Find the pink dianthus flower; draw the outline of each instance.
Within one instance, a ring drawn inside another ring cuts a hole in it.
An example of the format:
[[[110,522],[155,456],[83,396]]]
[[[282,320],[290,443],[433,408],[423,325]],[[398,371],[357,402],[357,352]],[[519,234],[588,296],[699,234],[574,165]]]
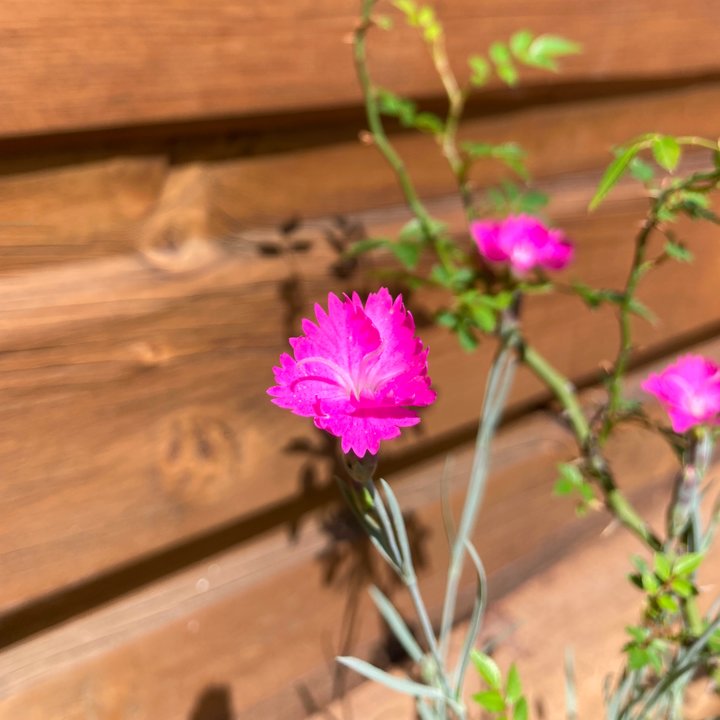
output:
[[[564,268],[571,262],[573,255],[573,247],[562,231],[555,229],[547,229],[538,218],[523,214],[508,217],[500,221],[474,221],[470,226],[471,234],[477,245],[480,254],[490,262],[509,264],[515,274],[521,276],[537,268],[557,270]]]
[[[304,336],[289,339],[294,357],[286,353],[280,356],[280,366],[273,368],[277,385],[268,389],[274,403],[298,415],[314,418],[315,426],[341,438],[342,452],[352,451],[359,457],[377,453],[381,441],[399,436],[401,427],[416,425],[420,420],[414,408],[431,404],[436,397],[427,374],[427,350],[415,335],[414,319],[404,306],[401,295],[394,300],[387,289],[383,288],[376,293],[370,293],[364,306],[357,293],[342,299],[331,293],[328,297],[328,311],[315,304],[317,324],[305,318],[302,323]]]
[[[688,354],[679,358],[659,373],[653,373],[640,385],[644,390],[656,396],[664,406],[669,415],[674,432],[682,433],[696,426],[706,424],[718,425],[720,418],[720,367],[710,360],[701,356]]]

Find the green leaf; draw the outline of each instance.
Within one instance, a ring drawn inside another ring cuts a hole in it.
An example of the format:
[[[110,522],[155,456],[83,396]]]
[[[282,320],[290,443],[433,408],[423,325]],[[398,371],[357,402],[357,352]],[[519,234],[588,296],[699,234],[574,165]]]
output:
[[[442,692],[437,688],[421,684],[408,679],[395,676],[377,668],[369,663],[358,658],[347,656],[336,657],[339,663],[372,680],[379,683],[392,690],[415,697],[423,697],[437,699],[442,698]]]
[[[635,297],[631,297],[628,303],[628,310],[632,313],[644,319],[652,324],[656,324],[658,320],[657,316],[645,305]]]
[[[513,720],[528,720],[528,704],[526,698],[521,698],[516,704],[513,711]]]
[[[509,44],[511,52],[519,59],[524,61],[534,37],[532,33],[527,30],[519,30],[511,36]]]
[[[577,465],[566,463],[560,463],[558,466],[558,470],[560,474],[560,477],[569,480],[574,487],[581,485],[584,481],[583,475]]]
[[[560,36],[552,35],[541,35],[533,41],[527,51],[525,62],[530,65],[557,72],[558,68],[554,58],[564,56],[580,53],[582,49],[581,45]]]
[[[649,594],[653,595],[657,593],[660,588],[660,584],[657,578],[654,573],[648,572],[643,572],[641,575],[641,580],[643,589]]]
[[[373,17],[374,24],[381,29],[386,31],[391,30],[393,26],[393,22],[391,17],[384,15],[377,15]]]
[[[651,633],[650,629],[646,627],[638,626],[626,626],[626,632],[638,643],[643,643],[647,640]]]
[[[672,580],[671,585],[672,590],[680,597],[686,599],[692,597],[695,593],[695,589],[693,583],[685,577],[677,577]]]
[[[516,84],[518,80],[518,73],[513,62],[511,53],[507,45],[501,42],[494,42],[489,49],[489,56],[495,65],[498,75],[507,85],[512,86]]]
[[[522,697],[522,687],[520,677],[517,669],[514,663],[510,667],[507,678],[505,693],[506,702],[513,705]]]
[[[502,677],[500,669],[491,657],[479,651],[475,650],[471,653],[471,660],[477,671],[480,675],[490,687],[496,690],[500,690],[502,686]]]
[[[534,215],[549,203],[549,196],[541,191],[535,190],[529,190],[520,197],[518,204],[519,211],[528,214]]]
[[[399,242],[416,241],[423,241],[426,239],[422,224],[419,219],[414,217],[405,224],[401,229],[398,235]],[[431,218],[430,223],[430,232],[435,236],[441,235],[445,232],[447,227],[445,223]]]
[[[436,316],[436,323],[444,327],[452,329],[456,328],[458,324],[458,318],[456,314],[449,310],[441,310]]]
[[[432,113],[423,111],[417,114],[414,119],[414,127],[420,131],[427,132],[434,134],[441,134],[444,130],[444,123],[438,116]]]
[[[465,324],[460,324],[457,328],[458,339],[463,350],[470,352],[474,351],[478,345],[478,339],[471,327]]]
[[[590,211],[595,210],[611,190],[624,174],[633,158],[636,156],[640,149],[635,146],[631,147],[621,152],[610,164],[606,170],[599,184],[598,188],[589,205]]]
[[[653,155],[657,163],[667,171],[672,173],[678,164],[681,154],[681,147],[674,137],[668,135],[664,136],[660,136],[653,140],[651,147]]]
[[[628,664],[630,669],[637,670],[641,669],[647,665],[649,661],[649,654],[647,649],[635,646],[631,646],[627,651],[628,657]]]
[[[471,84],[478,87],[486,84],[490,76],[491,68],[489,62],[482,56],[474,55],[467,60],[472,72],[470,79]]]
[[[484,304],[474,304],[469,307],[471,314],[473,320],[476,324],[483,332],[488,333],[493,332],[497,324],[497,320],[495,314],[491,308]]]
[[[367,238],[353,243],[350,248],[346,251],[346,256],[353,257],[360,255],[378,248],[390,245],[393,242],[388,238]]]
[[[499,692],[495,690],[491,690],[489,691],[485,691],[474,694],[472,697],[476,702],[488,711],[497,713],[505,711],[505,701]]]
[[[417,266],[423,250],[423,246],[416,241],[412,240],[402,240],[392,243],[388,246],[390,250],[405,267],[410,270],[414,270]]]
[[[698,569],[704,558],[704,553],[687,553],[678,558],[674,566],[674,574],[683,577],[689,577]]]
[[[664,252],[671,258],[681,262],[692,262],[694,255],[686,247],[677,241],[669,240],[664,247]]]
[[[648,163],[644,162],[641,158],[636,156],[631,161],[629,164],[629,170],[632,176],[641,182],[646,184],[650,182],[654,179],[655,172],[653,166]]]
[[[670,559],[662,553],[657,552],[654,556],[654,566],[655,572],[661,581],[665,582],[671,577],[672,571],[672,564]]]
[[[661,595],[657,597],[657,602],[660,608],[670,613],[676,613],[679,611],[679,607],[678,603],[676,599],[670,595]]]

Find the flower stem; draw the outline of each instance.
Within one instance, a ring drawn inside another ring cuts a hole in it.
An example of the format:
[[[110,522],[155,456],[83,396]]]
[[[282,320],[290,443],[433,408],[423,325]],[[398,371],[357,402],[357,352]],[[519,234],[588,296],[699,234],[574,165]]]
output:
[[[553,392],[565,411],[579,447],[585,459],[587,468],[602,493],[606,507],[618,521],[643,541],[646,545],[654,550],[662,549],[662,542],[642,518],[617,486],[607,463],[597,447],[588,421],[584,414],[576,393],[570,381],[556,369],[530,345],[523,342],[520,346],[521,359],[536,376]]]

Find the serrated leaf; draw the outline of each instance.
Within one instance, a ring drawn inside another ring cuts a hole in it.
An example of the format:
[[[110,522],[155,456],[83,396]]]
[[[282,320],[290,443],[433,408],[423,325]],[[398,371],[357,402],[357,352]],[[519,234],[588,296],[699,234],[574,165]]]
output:
[[[476,650],[471,653],[471,660],[475,668],[480,675],[491,688],[498,690],[502,688],[502,677],[500,669],[492,658],[486,654]]]
[[[505,703],[503,698],[498,691],[492,690],[477,693],[472,696],[473,700],[487,710],[491,712],[499,713],[505,711]]]
[[[541,191],[535,190],[531,190],[524,193],[519,199],[518,206],[519,211],[528,214],[534,215],[549,203],[549,196]]]
[[[674,574],[683,577],[689,577],[698,569],[704,558],[704,553],[687,553],[678,558],[674,565]]]
[[[635,146],[632,146],[619,154],[610,164],[606,170],[599,184],[598,188],[589,205],[590,211],[595,210],[624,174],[633,158],[636,156],[640,149]]]
[[[347,656],[336,657],[339,663],[372,680],[392,690],[415,697],[438,699],[442,697],[442,692],[437,688],[421,684],[408,679],[392,675],[358,658]]]
[[[522,697],[522,686],[520,677],[517,668],[513,662],[509,669],[506,683],[505,696],[506,702],[513,705]]]
[[[655,138],[652,142],[651,149],[656,162],[667,171],[672,173],[678,164],[681,154],[681,148],[676,139],[672,136],[667,135]]]

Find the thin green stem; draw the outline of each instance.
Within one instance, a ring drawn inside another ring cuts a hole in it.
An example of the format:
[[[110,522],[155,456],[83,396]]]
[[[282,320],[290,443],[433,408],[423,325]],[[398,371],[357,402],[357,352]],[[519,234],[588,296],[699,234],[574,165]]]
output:
[[[366,39],[368,31],[373,25],[371,16],[376,0],[362,0],[360,21],[354,33],[354,57],[356,72],[363,95],[367,119],[373,142],[395,173],[409,208],[417,219],[426,241],[435,247],[442,256],[442,248],[438,248],[436,234],[433,230],[432,219],[421,200],[412,182],[402,159],[388,139],[383,123],[375,89],[370,76],[367,61]]]
[[[620,522],[654,551],[662,548],[662,542],[637,512],[629,501],[616,485],[606,461],[595,444],[591,428],[579,402],[577,395],[570,381],[558,371],[533,348],[526,343],[522,343],[520,347],[521,359],[534,374],[553,392],[565,411],[579,447],[585,459],[587,468],[602,493],[606,507]]]

